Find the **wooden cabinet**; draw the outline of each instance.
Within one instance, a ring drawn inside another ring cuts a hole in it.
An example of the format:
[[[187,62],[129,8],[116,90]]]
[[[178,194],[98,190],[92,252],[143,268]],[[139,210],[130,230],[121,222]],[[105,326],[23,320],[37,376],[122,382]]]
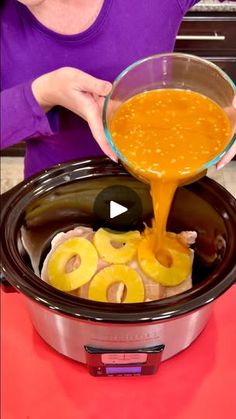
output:
[[[210,60],[227,73],[236,85],[236,12],[220,13],[215,12],[215,13],[202,12],[200,13],[189,13],[184,19],[182,23],[176,40],[175,49],[176,52],[180,52],[197,55]],[[236,155],[233,159],[236,160]]]
[[[220,67],[236,82],[236,13],[232,12],[226,13],[202,13],[189,13],[184,19],[180,27],[175,46],[175,51],[192,54],[204,57],[212,61]]]
[[[14,146],[12,146],[8,148],[1,150],[0,154],[2,157],[6,156],[17,157],[24,156],[25,152],[25,146],[24,142],[22,142]]]
[[[236,57],[206,57],[210,60],[217,65],[230,76],[232,80],[236,83]]]

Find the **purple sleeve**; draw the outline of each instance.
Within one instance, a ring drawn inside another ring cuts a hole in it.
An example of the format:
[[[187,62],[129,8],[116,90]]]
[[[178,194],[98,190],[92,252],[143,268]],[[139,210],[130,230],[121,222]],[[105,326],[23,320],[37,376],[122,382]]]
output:
[[[56,129],[55,112],[50,112],[49,114],[45,114],[35,99],[33,95],[31,87],[32,81],[30,81],[2,91],[1,94],[1,148],[6,148],[24,140],[35,138],[42,135],[45,136],[49,136],[54,134]]]

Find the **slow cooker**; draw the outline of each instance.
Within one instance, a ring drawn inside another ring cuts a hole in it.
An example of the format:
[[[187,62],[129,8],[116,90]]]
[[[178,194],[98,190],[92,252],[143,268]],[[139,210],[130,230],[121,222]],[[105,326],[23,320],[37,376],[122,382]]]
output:
[[[206,325],[214,305],[214,301],[234,283],[236,276],[236,200],[222,187],[214,181],[205,177],[196,182],[178,189],[169,216],[168,231],[196,230],[198,234],[193,267],[193,288],[185,292],[162,300],[141,303],[129,304],[104,303],[86,300],[57,290],[41,280],[34,272],[32,262],[22,243],[22,231],[26,232],[29,239],[37,268],[40,272],[44,258],[49,249],[52,237],[60,231],[66,231],[78,225],[87,225],[97,228],[101,225],[101,220],[94,209],[97,196],[107,187],[127,187],[136,193],[142,205],[142,221],[149,225],[153,216],[149,186],[130,176],[123,167],[112,162],[106,158],[94,158],[57,165],[24,181],[2,196],[1,239],[1,257],[2,275],[9,286],[23,295],[33,324],[40,336],[57,351],[66,356],[85,364],[92,375],[134,375],[151,374],[156,371],[161,360],[166,360],[189,346],[199,335]],[[137,220],[131,221],[128,229],[137,228]]]

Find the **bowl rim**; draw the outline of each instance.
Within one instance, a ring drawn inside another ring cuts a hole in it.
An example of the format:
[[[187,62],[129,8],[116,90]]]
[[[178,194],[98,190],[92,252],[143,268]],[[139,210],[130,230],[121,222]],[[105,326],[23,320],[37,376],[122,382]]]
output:
[[[19,206],[23,210],[29,202],[30,198],[42,195],[52,189],[52,183],[56,181],[56,186],[62,186],[68,174],[72,180],[86,179],[93,173],[94,178],[115,175],[131,177],[129,173],[121,166],[104,157],[98,157],[89,159],[64,163],[52,167],[22,182],[7,193],[1,219],[1,241],[0,245],[1,257],[1,265],[3,274],[10,284],[27,297],[37,303],[56,313],[79,319],[108,323],[128,324],[133,323],[155,322],[178,317],[201,308],[216,299],[232,285],[236,276],[236,263],[228,270],[226,274],[219,269],[220,281],[212,287],[207,277],[204,284],[172,297],[150,302],[122,304],[114,303],[104,303],[88,300],[59,291],[43,281],[24,263],[14,240],[9,240],[14,233],[14,227],[9,221]],[[187,189],[202,188],[209,190],[214,190],[214,194],[225,204],[232,214],[231,225],[226,218],[228,228],[232,227],[232,222],[236,226],[236,201],[233,196],[220,185],[211,179],[205,177],[191,185],[186,186]],[[18,210],[17,215],[21,217]],[[104,164],[107,169],[104,171]]]

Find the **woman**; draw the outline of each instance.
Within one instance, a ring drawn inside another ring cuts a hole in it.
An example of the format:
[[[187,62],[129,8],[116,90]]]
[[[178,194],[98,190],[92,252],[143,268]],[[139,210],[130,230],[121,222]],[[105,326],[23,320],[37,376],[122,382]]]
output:
[[[197,0],[151,0],[147,1],[121,0],[6,0],[2,8],[2,127],[2,147],[8,147],[22,141],[26,141],[25,178],[54,164],[88,156],[93,156],[105,153],[116,161],[116,157],[107,143],[102,126],[101,113],[104,97],[109,93],[113,80],[124,68],[137,60],[149,55],[173,51],[176,35],[183,17],[189,8],[195,4]],[[234,145],[217,166],[226,164],[236,152]]]

